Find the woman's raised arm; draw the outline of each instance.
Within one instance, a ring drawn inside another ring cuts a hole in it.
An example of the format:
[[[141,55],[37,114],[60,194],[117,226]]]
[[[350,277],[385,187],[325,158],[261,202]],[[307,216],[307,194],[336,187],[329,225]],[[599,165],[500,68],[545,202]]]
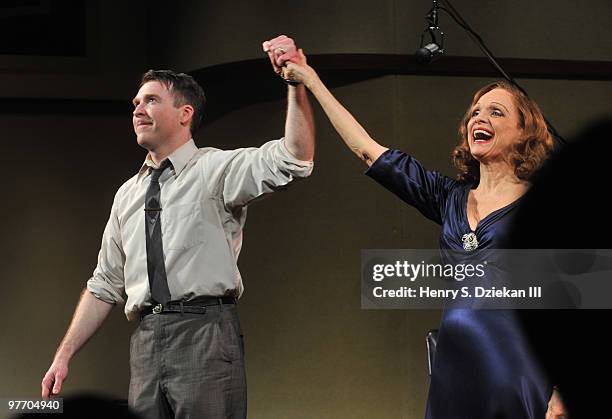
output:
[[[300,82],[304,84],[311,92],[320,104],[330,121],[349,149],[370,166],[387,148],[375,141],[345,107],[338,101],[320,79],[314,69],[307,64],[306,58],[301,48],[295,57],[290,60],[282,70],[283,76],[286,80]]]

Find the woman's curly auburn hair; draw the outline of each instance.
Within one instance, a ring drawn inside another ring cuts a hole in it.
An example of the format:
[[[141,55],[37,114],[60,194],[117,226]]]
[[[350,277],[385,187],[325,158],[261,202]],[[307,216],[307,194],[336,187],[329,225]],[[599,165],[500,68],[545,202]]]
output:
[[[480,163],[472,155],[469,148],[467,124],[471,117],[473,107],[483,95],[497,88],[504,89],[512,95],[519,114],[519,127],[522,131],[521,136],[508,157],[514,166],[514,172],[518,179],[528,181],[549,155],[553,148],[553,140],[542,113],[537,104],[511,83],[504,81],[497,81],[482,88],[476,92],[459,126],[459,143],[452,152],[453,163],[459,171],[458,180],[478,184],[480,179]]]

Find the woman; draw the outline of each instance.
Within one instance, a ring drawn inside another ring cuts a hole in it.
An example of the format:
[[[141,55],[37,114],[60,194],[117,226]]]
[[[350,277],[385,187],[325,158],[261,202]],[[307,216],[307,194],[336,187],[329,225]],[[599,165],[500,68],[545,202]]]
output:
[[[440,248],[470,252],[480,249],[502,248],[512,213],[529,186],[529,179],[551,151],[553,142],[538,106],[513,85],[503,81],[488,85],[477,91],[459,127],[460,142],[453,152],[454,162],[460,172],[457,181],[427,170],[414,158],[398,150],[391,150],[375,141],[342,105],[337,101],[308,64],[302,50],[296,50],[292,39],[282,36],[264,43],[264,50],[268,52],[274,68],[286,81],[303,83],[318,101],[346,145],[369,166],[367,174],[430,219],[442,225]],[[444,312],[440,328],[428,399],[426,418],[433,418],[544,418],[563,417],[564,409],[559,396],[541,371],[514,312],[507,310],[479,310],[451,309]]]

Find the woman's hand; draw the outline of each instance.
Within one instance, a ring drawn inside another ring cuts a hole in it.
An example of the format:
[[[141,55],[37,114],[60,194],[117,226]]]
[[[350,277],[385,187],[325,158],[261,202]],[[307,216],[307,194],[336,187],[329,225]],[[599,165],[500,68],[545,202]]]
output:
[[[556,388],[555,388],[548,403],[548,408],[544,419],[569,419],[568,413],[566,409],[560,394]]]
[[[296,55],[294,56],[286,62],[286,66],[281,69],[282,76],[285,80],[295,82],[302,83],[311,90],[313,83],[317,82],[318,76],[314,69],[307,64],[307,60],[302,49],[299,49]]]

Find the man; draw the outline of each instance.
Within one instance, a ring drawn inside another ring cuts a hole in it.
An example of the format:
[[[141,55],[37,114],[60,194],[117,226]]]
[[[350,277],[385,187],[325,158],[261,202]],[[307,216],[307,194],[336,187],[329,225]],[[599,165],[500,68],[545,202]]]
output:
[[[57,351],[52,364],[42,381],[42,396],[57,395],[67,374],[70,360],[101,325],[114,305],[124,303],[123,294],[127,295],[125,310],[128,320],[141,320],[129,343],[131,374],[128,404],[147,418],[178,417],[246,417],[246,388],[242,340],[235,302],[244,290],[236,262],[241,246],[247,205],[255,199],[297,179],[307,177],[312,171],[314,151],[314,129],[311,109],[303,86],[288,85],[288,106],[284,138],[269,142],[260,147],[226,151],[209,148],[198,149],[191,137],[202,119],[204,92],[188,74],[151,70],[144,74],[139,91],[134,98],[133,124],[138,144],[149,152],[138,173],[121,186],[115,196],[103,237],[97,266],[81,297],[68,330]],[[296,47],[288,37],[269,53],[272,61]]]

